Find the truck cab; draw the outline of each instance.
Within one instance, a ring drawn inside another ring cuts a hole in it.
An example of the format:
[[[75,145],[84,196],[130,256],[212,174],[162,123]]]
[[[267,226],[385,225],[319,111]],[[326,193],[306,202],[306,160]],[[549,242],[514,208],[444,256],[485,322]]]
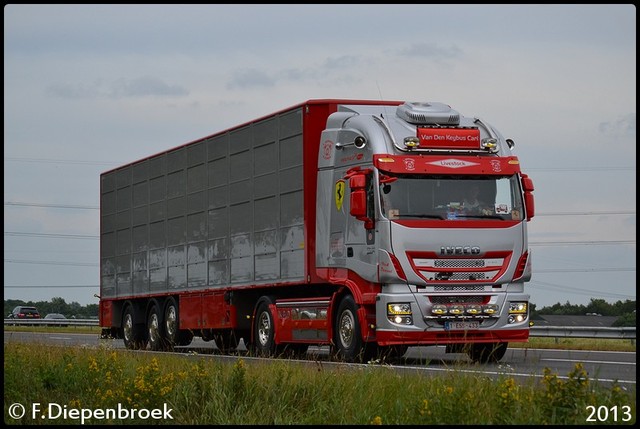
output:
[[[439,344],[448,344],[450,351],[467,350],[474,360],[501,359],[509,341],[527,341],[529,330],[529,297],[523,286],[531,278],[531,263],[527,237],[527,223],[534,215],[532,181],[521,171],[518,159],[512,152],[515,144],[479,118],[466,118],[444,103],[405,103],[398,106],[344,106],[328,118],[319,154],[316,238],[316,265],[320,274],[330,281],[347,279],[359,309],[359,326],[365,339],[373,339],[380,347]],[[336,332],[337,347],[345,347],[352,334]]]

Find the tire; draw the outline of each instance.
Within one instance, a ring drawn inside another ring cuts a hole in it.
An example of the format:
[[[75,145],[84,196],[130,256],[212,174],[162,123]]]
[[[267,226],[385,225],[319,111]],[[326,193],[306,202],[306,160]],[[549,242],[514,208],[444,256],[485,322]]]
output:
[[[147,326],[150,349],[156,351],[161,351],[166,349],[166,337],[162,315],[159,309],[159,305],[155,302],[150,308],[147,320]]]
[[[476,363],[497,363],[504,357],[509,343],[503,342],[499,343],[484,343],[470,344],[467,350],[467,354],[472,361]]]
[[[360,323],[357,313],[357,306],[352,296],[346,296],[341,302],[338,309],[334,327],[334,354],[337,359],[349,362],[367,362],[378,353],[378,346],[374,343],[365,343],[362,339],[361,334]]]
[[[190,331],[180,330],[179,321],[179,308],[174,298],[170,298],[165,306],[164,317],[164,330],[167,348],[171,349],[175,346],[186,346],[190,344],[193,338],[193,333]]]
[[[272,357],[275,353],[275,326],[273,317],[269,308],[269,301],[262,301],[257,308],[254,324],[254,337],[253,348],[255,355],[263,357]]]
[[[148,333],[145,328],[145,324],[135,324],[135,314],[133,305],[128,305],[125,310],[123,317],[122,335],[125,347],[128,349],[137,350],[146,349],[148,341]]]

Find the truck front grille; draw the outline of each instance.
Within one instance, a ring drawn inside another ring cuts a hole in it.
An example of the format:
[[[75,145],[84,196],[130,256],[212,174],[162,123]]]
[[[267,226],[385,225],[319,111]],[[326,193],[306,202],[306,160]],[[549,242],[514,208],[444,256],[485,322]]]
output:
[[[457,256],[452,256],[443,257],[435,252],[407,252],[407,255],[416,273],[427,282],[474,282],[478,283],[497,282],[499,277],[505,272],[508,266],[511,256],[510,252],[506,252],[496,251],[487,253],[486,257],[479,257],[479,255]]]

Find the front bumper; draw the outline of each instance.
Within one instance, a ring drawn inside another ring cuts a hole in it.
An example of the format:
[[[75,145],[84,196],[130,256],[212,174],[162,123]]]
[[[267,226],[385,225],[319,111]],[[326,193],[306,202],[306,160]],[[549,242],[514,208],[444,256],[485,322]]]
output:
[[[529,311],[516,321],[509,317],[510,303],[529,301],[529,295],[518,293],[496,293],[464,294],[445,296],[421,292],[419,293],[382,293],[377,296],[376,307],[376,324],[375,335],[377,343],[383,346],[400,344],[412,346],[425,345],[437,345],[471,343],[520,342],[526,342],[529,337]],[[431,310],[445,301],[452,301],[451,306],[469,307],[476,304],[498,309],[494,314],[482,314],[474,315],[463,312],[457,315],[437,315]],[[411,312],[411,324],[406,322],[407,318],[403,317],[401,323],[396,323],[388,317],[388,305],[397,303],[410,304]],[[466,322],[452,324],[448,322]]]

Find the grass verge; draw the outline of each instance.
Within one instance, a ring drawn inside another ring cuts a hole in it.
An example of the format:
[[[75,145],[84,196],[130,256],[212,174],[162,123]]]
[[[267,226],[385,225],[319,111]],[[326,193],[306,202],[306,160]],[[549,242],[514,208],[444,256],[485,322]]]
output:
[[[605,409],[608,413],[595,414],[594,424],[635,424],[636,394],[617,385],[605,386],[592,383],[581,364],[577,364],[565,380],[547,370],[542,381],[518,381],[508,374],[493,378],[454,370],[437,376],[399,374],[379,365],[326,369],[320,364],[313,369],[289,360],[250,364],[240,357],[229,362],[208,359],[195,355],[136,353],[99,346],[80,348],[8,342],[4,346],[4,390],[5,422],[28,424],[157,424],[320,425],[409,425],[564,424],[589,424],[590,410]],[[28,411],[21,419],[11,419],[16,403],[25,406]]]

